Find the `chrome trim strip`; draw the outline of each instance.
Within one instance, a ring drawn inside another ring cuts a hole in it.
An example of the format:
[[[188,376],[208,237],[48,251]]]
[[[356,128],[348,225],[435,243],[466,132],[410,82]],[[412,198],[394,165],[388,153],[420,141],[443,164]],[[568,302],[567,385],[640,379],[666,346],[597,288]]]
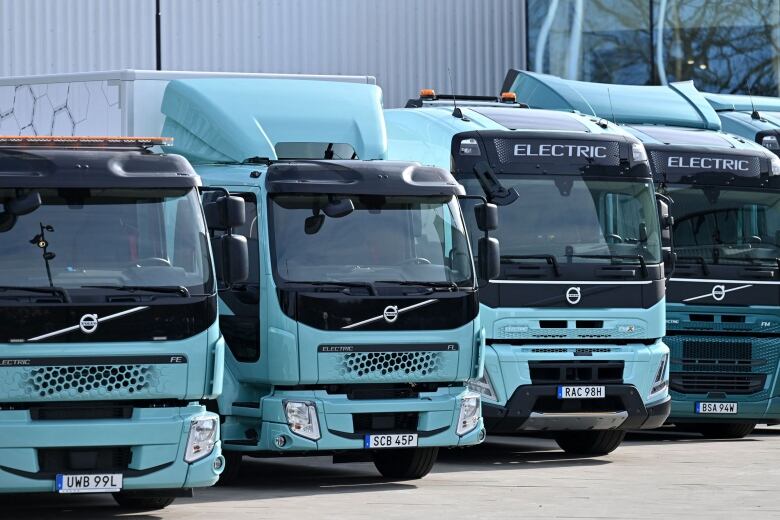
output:
[[[490,280],[489,283],[500,284],[527,284],[550,285],[554,284],[561,285],[607,285],[642,285],[651,284],[655,281],[661,281],[659,280],[635,281],[584,281],[568,280],[562,281],[540,280]]]
[[[719,284],[740,284],[763,285],[780,285],[780,281],[768,281],[746,280],[735,280],[713,279],[673,278],[669,281],[678,282],[686,282]]]

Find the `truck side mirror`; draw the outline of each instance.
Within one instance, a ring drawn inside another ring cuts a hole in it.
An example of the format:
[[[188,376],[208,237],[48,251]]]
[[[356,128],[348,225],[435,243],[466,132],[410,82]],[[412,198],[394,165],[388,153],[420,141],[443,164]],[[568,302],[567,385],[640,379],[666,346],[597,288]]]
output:
[[[671,214],[670,206],[673,202],[672,199],[662,194],[656,193],[656,197],[661,233],[661,242],[665,276],[668,280],[672,275],[676,264],[676,254],[673,249],[673,234],[674,218]]]
[[[497,205],[490,203],[482,203],[474,206],[475,217],[478,228],[482,231],[492,231],[498,228],[498,210]]]
[[[41,197],[39,192],[32,192],[25,195],[12,199],[5,203],[5,212],[17,216],[25,215],[31,213],[39,208],[42,203]]]
[[[247,239],[243,236],[237,235],[224,235],[219,237],[212,239],[212,247],[217,275],[218,280],[228,286],[231,286],[245,282],[249,276],[249,259]]]
[[[482,280],[488,281],[497,277],[500,272],[500,249],[498,240],[491,237],[481,237],[478,242],[478,254],[479,276]]]
[[[225,231],[231,228],[240,226],[244,224],[246,219],[245,202],[243,198],[236,196],[228,195],[224,195],[211,202],[204,203],[204,211],[209,229]]]

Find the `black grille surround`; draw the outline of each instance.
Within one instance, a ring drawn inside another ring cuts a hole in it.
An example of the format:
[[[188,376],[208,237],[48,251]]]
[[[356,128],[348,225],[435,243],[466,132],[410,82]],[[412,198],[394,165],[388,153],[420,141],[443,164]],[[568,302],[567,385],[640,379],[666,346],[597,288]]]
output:
[[[529,368],[532,385],[569,384],[582,384],[586,383],[595,384],[623,384],[624,361],[600,361],[583,360],[579,361],[529,361]]]
[[[98,448],[46,448],[37,450],[40,472],[47,473],[78,472],[115,472],[120,473],[126,471],[132,459],[131,447],[100,447]]]
[[[711,392],[725,392],[731,394],[745,395],[759,393],[764,387],[767,375],[760,373],[679,372],[671,372],[670,377],[670,388],[674,391],[689,394],[703,394]]]

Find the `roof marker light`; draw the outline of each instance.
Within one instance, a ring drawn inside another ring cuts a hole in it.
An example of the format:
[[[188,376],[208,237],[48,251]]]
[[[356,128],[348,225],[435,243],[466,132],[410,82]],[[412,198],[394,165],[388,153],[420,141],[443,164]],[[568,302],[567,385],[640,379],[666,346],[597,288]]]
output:
[[[514,92],[502,92],[500,96],[500,98],[501,102],[506,103],[516,103],[517,101],[517,94]]]
[[[420,97],[423,99],[427,99],[432,100],[436,98],[436,94],[434,89],[426,88],[420,90]]]

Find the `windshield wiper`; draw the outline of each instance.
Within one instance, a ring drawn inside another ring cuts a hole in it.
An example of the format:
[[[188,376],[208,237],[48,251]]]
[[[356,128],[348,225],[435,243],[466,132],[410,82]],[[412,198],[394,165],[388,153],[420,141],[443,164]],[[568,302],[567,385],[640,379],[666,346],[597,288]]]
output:
[[[61,297],[64,303],[70,303],[71,301],[68,292],[63,288],[54,286],[44,287],[5,286],[0,286],[0,291],[4,292],[7,291],[23,291],[36,293],[49,294]]]
[[[81,288],[110,289],[121,291],[132,292],[143,291],[157,293],[178,294],[184,297],[190,297],[190,292],[185,286],[148,286],[126,285],[85,285]]]
[[[456,282],[450,281],[418,281],[396,280],[378,280],[374,283],[394,284],[404,286],[416,286],[432,288],[443,288],[456,291],[461,287]]]
[[[700,256],[679,256],[676,262],[684,264],[690,262],[685,262],[685,260],[690,260],[694,264],[700,264],[702,268],[702,271],[705,276],[709,276],[710,272],[708,266],[704,257]]]
[[[648,271],[645,260],[642,255],[618,255],[578,254],[568,254],[565,256],[572,258],[577,258],[608,259],[612,260],[614,259],[637,260],[640,266],[641,272],[644,278],[648,276]]]
[[[359,288],[365,288],[368,290],[370,295],[376,296],[377,294],[376,289],[372,282],[330,281],[296,281],[292,283],[311,285],[319,287],[331,287],[352,288],[350,287]]]
[[[561,276],[558,261],[554,255],[544,254],[539,254],[537,255],[501,255],[501,263],[515,263],[514,260],[537,259],[546,260],[548,265],[551,265],[557,278]]]

